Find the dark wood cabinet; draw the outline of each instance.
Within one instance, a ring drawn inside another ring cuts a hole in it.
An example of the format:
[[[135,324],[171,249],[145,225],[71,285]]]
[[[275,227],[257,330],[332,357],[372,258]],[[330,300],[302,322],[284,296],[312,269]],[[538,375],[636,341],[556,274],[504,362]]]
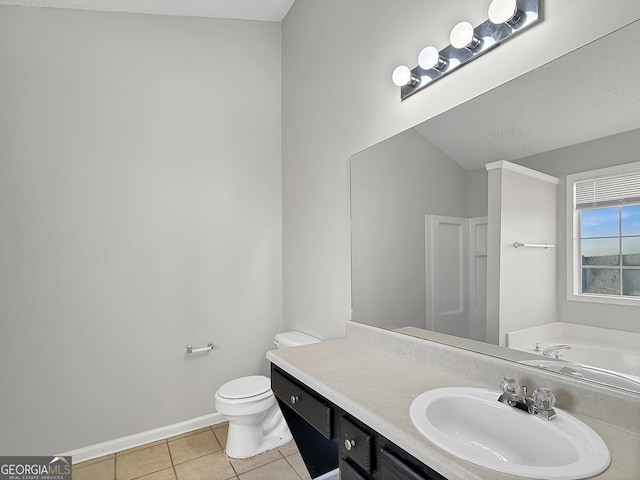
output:
[[[445,478],[373,430],[350,413],[333,404],[316,392],[276,366],[272,364],[272,388],[290,428],[311,477],[315,478],[336,468],[340,468],[341,480],[446,480]]]
[[[333,421],[334,407],[325,399],[283,371],[272,365],[271,379],[273,392],[297,445],[303,460],[311,477],[315,478],[333,470],[338,467],[338,446],[334,439]]]
[[[283,372],[273,369],[271,378],[272,388],[277,398],[302,417],[322,434],[326,439],[332,439],[332,418],[333,410],[330,404],[312,391],[290,377]]]
[[[339,462],[340,474],[340,480],[368,480],[371,478],[368,474],[360,472],[356,467],[352,465],[347,461],[343,459]]]
[[[389,444],[381,447],[380,451],[379,460],[380,475],[379,478],[387,480],[446,480],[444,477],[398,448]]]
[[[360,467],[366,473],[371,474],[373,469],[373,464],[374,434],[365,426],[356,424],[350,416],[342,415],[340,418],[339,432],[340,431],[339,445],[341,457],[348,459]]]

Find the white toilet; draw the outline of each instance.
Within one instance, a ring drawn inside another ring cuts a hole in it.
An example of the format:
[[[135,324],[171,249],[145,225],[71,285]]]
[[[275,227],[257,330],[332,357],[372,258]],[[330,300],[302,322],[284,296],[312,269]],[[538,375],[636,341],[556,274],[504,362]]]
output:
[[[229,428],[225,451],[230,458],[247,458],[288,443],[292,437],[271,389],[270,380],[267,376],[255,375],[232,380],[222,385],[215,394],[215,407],[217,411],[226,417],[229,422]],[[274,342],[278,349],[321,342],[318,338],[296,331],[276,333]]]

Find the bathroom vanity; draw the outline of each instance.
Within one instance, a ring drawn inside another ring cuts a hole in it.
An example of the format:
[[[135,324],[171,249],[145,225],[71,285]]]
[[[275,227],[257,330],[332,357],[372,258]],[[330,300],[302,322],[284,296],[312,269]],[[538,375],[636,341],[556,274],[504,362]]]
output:
[[[420,434],[410,419],[409,406],[416,397],[426,391],[443,387],[473,387],[497,389],[501,378],[508,374],[531,386],[546,384],[558,394],[558,408],[569,411],[597,432],[606,443],[613,459],[608,469],[593,479],[637,479],[640,463],[637,454],[640,448],[640,397],[626,392],[556,377],[533,368],[384,330],[349,322],[347,338],[306,346],[268,352],[267,357],[272,362],[272,388],[313,479],[339,466],[342,480],[387,480],[450,479],[497,480],[521,478],[484,468],[461,459],[440,448]]]
[[[441,480],[445,478],[345,411],[276,366],[272,364],[272,387],[284,416],[289,424],[312,479],[332,470],[339,466],[342,480],[360,480],[381,479],[406,480]]]

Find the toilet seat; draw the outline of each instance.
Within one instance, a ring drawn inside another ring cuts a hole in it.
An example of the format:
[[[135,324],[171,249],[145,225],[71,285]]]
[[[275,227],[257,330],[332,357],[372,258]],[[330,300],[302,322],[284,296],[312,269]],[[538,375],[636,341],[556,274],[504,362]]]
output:
[[[256,375],[238,378],[230,381],[222,385],[216,394],[223,399],[232,400],[258,400],[269,396],[273,393],[271,391],[270,378],[260,375]]]

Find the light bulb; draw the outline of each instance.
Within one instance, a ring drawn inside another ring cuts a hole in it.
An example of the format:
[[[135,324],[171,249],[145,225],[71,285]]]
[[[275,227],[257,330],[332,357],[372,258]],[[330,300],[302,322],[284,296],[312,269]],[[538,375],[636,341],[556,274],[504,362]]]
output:
[[[420,51],[418,58],[418,64],[422,69],[427,70],[433,68],[440,69],[447,65],[447,61],[440,57],[438,50],[432,46],[427,46]]]
[[[458,49],[467,48],[472,50],[478,46],[480,42],[478,38],[474,36],[474,27],[468,22],[459,22],[452,30],[450,36],[450,42],[453,47]]]
[[[490,5],[488,11],[488,17],[491,22],[495,24],[509,23],[515,18],[517,21],[517,15],[518,11],[517,9],[516,0],[493,0]]]
[[[410,84],[412,80],[412,76],[411,71],[408,67],[404,65],[400,65],[393,70],[392,77],[393,83],[397,86],[401,87]]]

